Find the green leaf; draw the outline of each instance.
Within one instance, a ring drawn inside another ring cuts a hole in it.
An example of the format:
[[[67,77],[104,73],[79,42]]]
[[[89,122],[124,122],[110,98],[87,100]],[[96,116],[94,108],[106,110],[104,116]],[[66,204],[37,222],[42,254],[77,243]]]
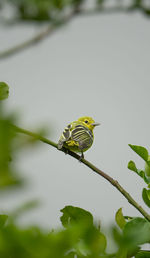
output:
[[[150,199],[150,190],[147,190],[147,194],[149,201]]]
[[[149,178],[150,176],[150,156],[149,154],[147,162],[145,164],[145,173]]]
[[[148,153],[147,149],[141,146],[133,145],[129,144],[129,145],[133,151],[135,151],[140,157],[146,161],[148,160]]]
[[[4,82],[0,82],[0,100],[4,100],[4,99],[8,98],[9,93],[9,89],[8,85]]]
[[[128,164],[128,169],[129,169],[137,173],[138,173],[135,163],[131,160],[130,160]]]
[[[6,215],[0,215],[0,228],[3,228],[8,218],[8,216]]]
[[[143,188],[142,195],[142,197],[146,205],[150,208],[150,190],[148,190],[145,188]]]
[[[142,179],[143,177],[143,179],[147,185],[148,184],[150,183],[150,178],[146,177],[146,176],[143,170],[138,170],[138,174]]]
[[[138,217],[136,218],[135,218],[130,221],[125,225],[123,230],[124,240],[127,243],[125,244],[132,247],[146,243],[148,243],[150,240],[150,222],[143,218]]]
[[[149,178],[150,176],[150,167],[146,161],[145,166],[145,173]]]
[[[118,211],[116,213],[115,219],[117,224],[120,228],[121,229],[123,229],[126,223],[126,221],[124,217],[122,212],[122,208],[118,209]]]
[[[148,184],[150,183],[150,178],[149,178],[146,176],[144,171],[142,170],[137,169],[137,168],[134,162],[132,160],[130,161],[129,161],[128,165],[128,169],[130,169],[130,170],[135,172],[136,173],[142,178],[143,178],[143,179],[147,185]]]
[[[70,206],[66,206],[66,207],[61,210],[60,210],[63,214],[60,219],[62,223],[63,226],[66,227],[73,224],[80,222],[88,223],[89,224],[93,224],[93,217],[91,213],[81,208],[77,207]]]

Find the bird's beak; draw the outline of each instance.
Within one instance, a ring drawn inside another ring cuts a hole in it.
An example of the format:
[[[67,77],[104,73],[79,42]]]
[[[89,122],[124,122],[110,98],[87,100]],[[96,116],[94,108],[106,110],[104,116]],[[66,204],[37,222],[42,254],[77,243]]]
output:
[[[95,126],[99,126],[101,124],[99,123],[92,123],[91,125]]]

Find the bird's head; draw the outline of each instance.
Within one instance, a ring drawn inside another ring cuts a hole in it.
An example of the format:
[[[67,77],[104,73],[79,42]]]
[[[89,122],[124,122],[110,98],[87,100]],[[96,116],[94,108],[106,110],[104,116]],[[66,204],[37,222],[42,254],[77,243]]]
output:
[[[97,123],[90,117],[82,117],[77,120],[82,123],[84,126],[88,127],[88,129],[93,130],[95,126],[101,125],[99,124],[101,123]]]

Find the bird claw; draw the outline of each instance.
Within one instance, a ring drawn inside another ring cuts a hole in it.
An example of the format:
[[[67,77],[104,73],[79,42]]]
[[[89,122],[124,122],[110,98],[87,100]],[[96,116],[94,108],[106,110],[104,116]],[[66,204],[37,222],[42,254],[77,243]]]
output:
[[[66,148],[64,152],[65,154],[66,156],[69,152],[68,148],[67,150]]]
[[[84,154],[82,152],[81,155],[79,158],[79,162],[81,162],[84,158]]]

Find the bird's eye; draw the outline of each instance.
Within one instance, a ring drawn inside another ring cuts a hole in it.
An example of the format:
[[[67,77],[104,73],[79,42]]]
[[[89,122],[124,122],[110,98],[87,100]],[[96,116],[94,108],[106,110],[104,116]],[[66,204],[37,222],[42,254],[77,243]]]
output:
[[[86,123],[88,123],[88,120],[83,121]]]

